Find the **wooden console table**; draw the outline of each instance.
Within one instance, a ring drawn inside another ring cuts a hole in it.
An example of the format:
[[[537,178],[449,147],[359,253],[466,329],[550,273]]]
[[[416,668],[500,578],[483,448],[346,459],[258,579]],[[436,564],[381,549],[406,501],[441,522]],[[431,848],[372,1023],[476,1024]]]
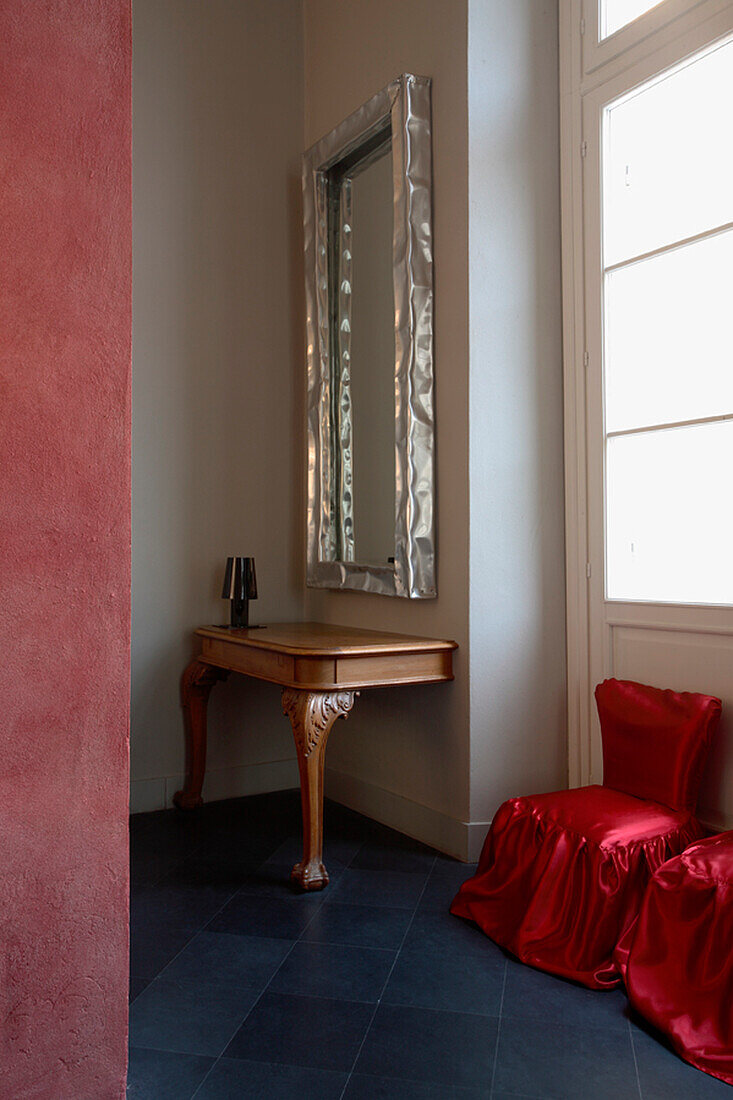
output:
[[[303,859],[294,866],[290,879],[304,890],[320,890],[330,881],[322,861],[323,781],[326,742],[334,721],[349,714],[360,689],[397,685],[439,682],[453,679],[452,652],[458,645],[454,642],[315,623],[288,623],[256,628],[203,627],[195,631],[198,653],[182,675],[182,699],[189,743],[188,764],[184,789],[174,796],[175,805],[184,810],[199,808],[205,771],[207,702],[213,685],[233,671],[283,686],[282,707],[292,725],[299,767],[303,821]]]

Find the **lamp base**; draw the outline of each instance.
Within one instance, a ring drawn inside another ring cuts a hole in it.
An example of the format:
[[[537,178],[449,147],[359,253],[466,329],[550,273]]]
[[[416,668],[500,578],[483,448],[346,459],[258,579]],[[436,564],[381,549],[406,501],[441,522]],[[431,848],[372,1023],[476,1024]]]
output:
[[[224,624],[211,624],[217,629],[245,629],[249,630],[260,629],[267,629],[267,624],[249,624],[246,626],[234,626],[230,623],[226,623]]]
[[[245,598],[233,598],[231,601],[231,609],[230,626],[238,628],[249,628],[249,600]]]

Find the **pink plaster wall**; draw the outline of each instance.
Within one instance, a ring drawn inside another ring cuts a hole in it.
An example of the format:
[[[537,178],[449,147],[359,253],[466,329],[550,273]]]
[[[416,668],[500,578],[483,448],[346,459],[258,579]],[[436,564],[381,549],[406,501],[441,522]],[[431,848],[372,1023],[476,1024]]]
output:
[[[128,711],[129,707],[129,405],[131,304],[130,147],[130,0],[3,0],[0,4],[0,762],[0,1100],[104,1100],[123,1097],[126,1064]]]

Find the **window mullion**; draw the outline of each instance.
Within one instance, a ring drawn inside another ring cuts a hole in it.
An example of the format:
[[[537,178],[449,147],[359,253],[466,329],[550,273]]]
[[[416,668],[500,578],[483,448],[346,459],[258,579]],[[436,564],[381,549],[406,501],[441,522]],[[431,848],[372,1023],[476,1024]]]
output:
[[[658,424],[648,425],[627,429],[620,429],[606,432],[606,438],[613,438],[674,429],[728,421],[733,420],[733,412],[723,414]]]
[[[604,268],[604,275],[609,274],[647,260],[723,234],[733,229],[733,220],[722,224],[689,237],[678,240],[651,250],[614,263]]]

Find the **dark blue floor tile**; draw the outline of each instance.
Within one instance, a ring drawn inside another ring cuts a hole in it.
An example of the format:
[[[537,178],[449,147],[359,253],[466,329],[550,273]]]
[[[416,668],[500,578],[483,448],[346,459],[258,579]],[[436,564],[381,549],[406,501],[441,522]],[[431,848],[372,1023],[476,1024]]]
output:
[[[147,828],[131,831],[130,840],[130,848],[133,860],[146,853],[154,852],[179,859],[190,853],[201,843],[204,836],[200,821],[194,824],[190,819],[186,820],[177,816],[154,825],[150,824]]]
[[[222,1058],[216,1065],[197,1094],[195,1100],[339,1100],[347,1077],[346,1073],[269,1063]]]
[[[139,995],[130,1011],[130,1043],[138,1047],[212,1056],[219,1056],[254,1004],[259,994],[258,990],[243,986],[236,990],[210,985],[206,986],[191,982],[179,982],[158,978]]]
[[[407,934],[404,945],[405,949],[419,948],[445,952],[450,955],[469,954],[484,958],[499,954],[504,958],[504,953],[474,924],[452,915],[446,910],[419,909],[416,914]]]
[[[606,1028],[570,1027],[538,1021],[502,1019],[498,1046],[495,1082],[496,1091],[512,1092],[555,1100],[627,1100],[638,1100],[639,1094],[629,1028],[622,1032]]]
[[[150,832],[146,832],[130,836],[130,858],[133,865],[154,855],[173,863],[177,862],[190,855],[201,841],[199,837],[194,841],[183,839],[173,839]]]
[[[163,972],[164,978],[172,980],[186,980],[202,983],[212,983],[220,986],[237,988],[243,985],[263,990],[292,947],[292,942],[278,938],[250,937],[217,932],[213,933],[204,931],[196,935],[178,956]]]
[[[233,934],[297,940],[323,902],[322,892],[308,894],[293,894],[284,899],[264,897],[242,893],[237,894],[211,922],[207,927],[207,931],[221,931]]]
[[[360,847],[365,841],[373,837],[373,831],[376,823],[365,817],[336,804],[326,801],[324,816],[324,836],[332,839],[337,838],[343,842],[351,842],[358,843]]]
[[[355,1001],[375,1002],[379,999],[395,958],[395,952],[362,947],[300,942],[293,949],[278,971],[270,986],[272,991]]]
[[[164,1051],[130,1048],[127,1093],[128,1100],[189,1100],[214,1063],[212,1058]]]
[[[435,852],[418,842],[405,837],[394,843],[382,843],[366,841],[352,861],[351,865],[354,869],[384,871],[394,871],[423,874],[431,870],[435,861]]]
[[[151,851],[132,856],[130,866],[130,882],[132,888],[139,886],[155,884],[167,876],[180,860],[180,855],[172,856],[154,851]]]
[[[237,891],[230,885],[201,884],[184,886],[165,881],[155,885],[139,887],[131,891],[131,909],[130,918],[132,927],[145,926],[152,922],[167,922],[180,928],[189,927],[196,929],[201,927],[211,919]]]
[[[277,837],[279,844],[290,834],[298,831],[301,821],[300,789],[293,790],[207,803],[202,814],[207,820],[208,831],[228,829],[241,838],[248,836]]]
[[[412,918],[411,910],[384,907],[340,904],[327,897],[323,906],[318,911],[304,933],[302,939],[318,942],[361,946],[397,950],[400,946]]]
[[[361,1003],[265,992],[226,1050],[227,1057],[305,1066],[348,1072],[356,1056],[374,1010],[372,1005]]]
[[[679,1097],[685,1100],[725,1100],[733,1095],[730,1086],[720,1080],[698,1070],[682,1060],[656,1036],[648,1034],[635,1025],[631,1030],[643,1100],[668,1100]]]
[[[152,979],[185,947],[195,933],[189,928],[179,928],[157,920],[144,925],[131,925],[130,938],[130,973],[137,977]]]
[[[205,812],[211,815],[225,816],[229,817],[234,816],[242,820],[257,819],[264,816],[270,818],[275,822],[279,821],[288,810],[300,814],[300,789],[296,786],[290,788],[258,795],[251,795],[210,802],[205,805]]]
[[[383,995],[383,1003],[409,1005],[442,1010],[476,1013],[498,1017],[501,1006],[506,960],[497,953],[487,953],[484,957],[450,954],[432,949],[402,950]]]
[[[391,871],[383,871],[347,869],[336,884],[329,888],[330,897],[335,901],[348,904],[360,904],[412,909],[416,906],[427,878],[427,873],[420,874]]]
[[[645,1100],[708,1100],[729,1095],[729,1087],[681,1062],[655,1035],[628,1021],[621,992],[592,992],[518,964],[471,923],[449,915],[448,908],[460,885],[476,871],[327,800],[325,861],[333,880],[325,891],[308,895],[292,891],[288,874],[301,853],[299,793],[292,791],[208,804],[192,815],[166,811],[131,819],[133,897],[130,989],[132,1038],[129,1091],[131,1100],[211,1100],[254,1097],[365,1100],[489,1100],[640,1099],[632,1039]],[[209,1054],[223,1049],[228,1053],[215,1064]],[[357,1072],[347,1078],[358,1054]],[[494,1017],[503,1005],[501,1024]]]
[[[510,960],[508,964],[502,1015],[511,1020],[526,1019],[554,1024],[560,1021],[566,1026],[609,1028],[625,1032],[628,1028],[628,1000],[621,989],[605,990],[591,990]]]
[[[261,862],[257,859],[235,858],[193,855],[172,868],[161,881],[163,885],[199,888],[200,887],[216,887],[230,889],[232,894],[239,890],[253,872],[259,867]]]
[[[257,863],[263,862],[270,858],[282,842],[282,836],[265,836],[252,833],[244,829],[233,829],[223,826],[206,835],[199,846],[191,854],[204,858],[244,860]]]
[[[137,854],[131,853],[130,863],[131,887],[153,885],[167,876],[184,860],[193,858],[195,850],[167,853],[163,850],[154,849]]]
[[[135,833],[155,831],[161,832],[170,831],[183,831],[196,830],[200,827],[202,820],[202,813],[182,812],[175,808],[171,807],[167,809],[151,811],[130,815],[130,833]]]
[[[421,1082],[375,1077],[355,1073],[350,1079],[343,1100],[488,1100],[489,1090],[456,1087],[442,1083],[437,1085]]]
[[[477,865],[445,860],[439,860],[435,864],[420,902],[420,909],[439,909],[444,911],[448,910],[460,886],[475,873]]]
[[[129,980],[129,985],[128,1002],[130,1005],[149,983],[150,979],[135,977],[137,976],[131,976]]]
[[[358,839],[344,839],[335,834],[330,834],[326,828],[324,835],[323,861],[329,872],[333,869],[344,869],[349,866],[362,846],[362,841]],[[280,863],[291,866],[302,859],[303,851],[303,841],[300,831],[297,835],[287,838],[271,856],[269,862]]]
[[[492,1074],[498,1021],[492,1017],[381,1004],[378,1009],[355,1068],[356,1072],[373,1076],[397,1078],[478,1089],[488,1089]]]
[[[131,838],[144,830],[147,824],[147,814],[139,813],[131,813],[128,820],[129,822],[129,834]]]
[[[535,1094],[508,1092],[494,1089],[491,1093],[491,1100],[544,1100],[546,1099]],[[637,1100],[636,1093],[630,1100]],[[626,1098],[619,1098],[619,1100],[626,1100]]]
[[[371,818],[361,817],[360,824],[360,831],[365,842],[388,847],[418,847],[423,848],[427,847],[422,842],[396,830],[383,823]]]

